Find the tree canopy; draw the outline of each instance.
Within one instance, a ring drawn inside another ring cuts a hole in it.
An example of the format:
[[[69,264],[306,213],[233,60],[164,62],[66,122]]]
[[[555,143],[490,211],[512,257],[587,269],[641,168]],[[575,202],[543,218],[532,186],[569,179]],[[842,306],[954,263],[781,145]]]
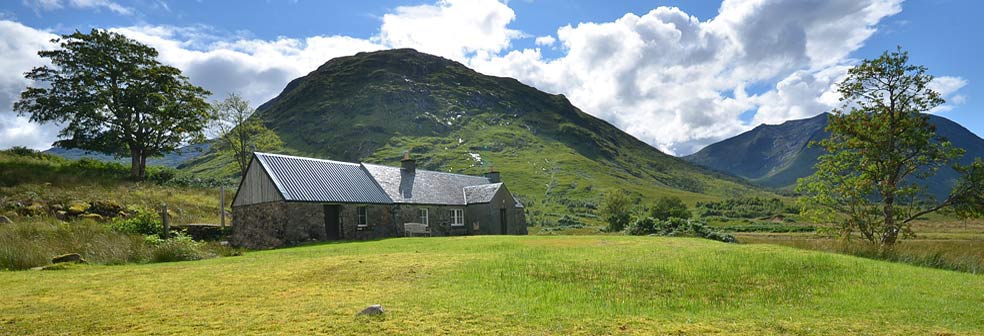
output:
[[[191,84],[179,69],[162,64],[156,60],[158,54],[155,49],[117,33],[94,29],[88,35],[77,31],[53,40],[60,47],[55,50],[40,51],[38,55],[49,60],[51,64],[34,68],[25,74],[26,78],[41,84],[36,87],[28,87],[13,108],[21,114],[29,114],[32,121],[44,123],[54,122],[63,126],[55,146],[82,149],[111,154],[121,157],[129,155],[131,159],[131,177],[141,179],[145,177],[146,158],[173,151],[186,143],[204,140],[204,130],[209,117],[209,106],[205,99],[210,93],[202,88]]]
[[[222,101],[213,106],[213,128],[216,132],[221,142],[218,146],[220,150],[230,153],[233,157],[239,169],[240,176],[244,176],[253,152],[258,150],[265,151],[278,151],[283,149],[283,142],[276,133],[264,126],[258,118],[251,118],[255,110],[250,106],[248,101],[237,93],[231,93]]]
[[[910,232],[909,223],[923,215],[952,206],[962,215],[979,215],[981,211],[984,164],[979,159],[967,167],[954,164],[954,168],[962,177],[945,200],[935,200],[926,192],[925,179],[964,155],[964,149],[954,148],[948,140],[938,134],[925,113],[944,103],[943,98],[928,86],[934,78],[926,73],[926,67],[908,64],[908,53],[900,50],[886,52],[877,59],[866,60],[850,70],[839,86],[843,106],[829,118],[827,130],[832,136],[818,143],[827,153],[819,157],[815,174],[799,181],[797,189],[808,195],[800,200],[805,214],[819,221],[840,223],[841,233],[845,238],[857,233],[870,242],[890,246]]]

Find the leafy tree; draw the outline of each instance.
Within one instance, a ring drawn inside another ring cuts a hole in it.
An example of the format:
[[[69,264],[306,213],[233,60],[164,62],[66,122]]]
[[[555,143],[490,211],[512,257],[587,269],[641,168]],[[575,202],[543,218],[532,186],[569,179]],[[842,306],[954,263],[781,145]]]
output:
[[[265,127],[258,118],[251,118],[255,111],[249,104],[247,100],[237,93],[231,93],[224,100],[213,107],[213,127],[222,143],[220,149],[231,153],[237,164],[240,172],[240,176],[245,175],[252,153],[257,150],[280,150],[283,146],[283,142],[273,131]]]
[[[866,60],[848,71],[848,76],[839,86],[843,107],[834,111],[826,128],[832,135],[819,143],[827,152],[818,159],[815,175],[799,180],[798,190],[809,195],[800,200],[804,213],[816,220],[841,223],[841,233],[845,238],[856,232],[870,242],[890,246],[910,232],[909,223],[920,216],[948,207],[955,207],[964,215],[979,215],[983,199],[984,164],[979,160],[968,166],[954,166],[962,177],[948,197],[940,201],[933,200],[925,191],[925,180],[954,159],[963,156],[964,150],[952,147],[948,140],[937,134],[924,113],[945,102],[939,94],[928,87],[933,77],[926,74],[926,67],[908,64],[908,54],[900,49],[873,60]]]
[[[32,121],[44,123],[53,122],[65,125],[58,135],[63,138],[53,145],[68,148],[77,148],[131,158],[131,178],[144,179],[147,157],[158,156],[175,150],[184,143],[204,140],[203,130],[208,120],[208,105],[204,99],[210,93],[202,88],[191,84],[179,69],[159,63],[155,49],[116,33],[93,29],[89,34],[77,32],[52,40],[61,47],[55,50],[39,51],[39,55],[50,60],[51,65],[37,67],[26,73],[24,77],[44,85],[25,89],[13,108],[21,114],[29,114]]]
[[[680,198],[671,196],[666,197],[662,197],[658,199],[650,210],[650,216],[657,219],[664,220],[672,217],[684,219],[691,218],[691,214],[685,203]]]
[[[618,191],[610,191],[605,196],[600,210],[605,219],[608,224],[608,232],[615,232],[622,231],[629,222],[631,218],[631,209],[632,205],[630,200],[624,192]]]

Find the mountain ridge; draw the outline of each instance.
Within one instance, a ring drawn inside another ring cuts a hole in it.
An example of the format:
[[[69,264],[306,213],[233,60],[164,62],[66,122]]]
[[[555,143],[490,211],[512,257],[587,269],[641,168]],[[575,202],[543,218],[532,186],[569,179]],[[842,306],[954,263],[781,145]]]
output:
[[[810,142],[824,139],[830,136],[825,130],[829,113],[822,113],[806,119],[790,120],[778,125],[760,125],[746,132],[710,145],[693,154],[683,157],[686,160],[702,166],[746,179],[751,182],[769,188],[790,189],[795,185],[796,179],[811,175],[819,155],[823,154],[823,149],[818,146],[807,146]],[[969,164],[974,158],[984,156],[984,140],[961,125],[944,117],[929,114],[930,123],[935,125],[939,134],[949,139],[954,146],[966,149],[968,154],[956,161],[962,164]],[[945,197],[952,187],[958,175],[950,168],[944,167],[938,174],[926,182],[932,195],[938,198]]]

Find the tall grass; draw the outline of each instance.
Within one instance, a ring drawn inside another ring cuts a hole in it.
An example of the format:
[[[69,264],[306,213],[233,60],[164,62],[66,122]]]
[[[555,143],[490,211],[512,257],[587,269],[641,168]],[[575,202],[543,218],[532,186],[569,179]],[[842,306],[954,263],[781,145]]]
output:
[[[89,262],[103,264],[119,264],[145,261],[151,253],[142,236],[121,233],[110,230],[98,223],[87,221],[71,223],[50,220],[48,221],[28,223],[22,222],[0,225],[0,269],[17,270],[46,265],[53,256],[70,253],[79,253]]]
[[[798,248],[847,254],[865,258],[905,263],[912,265],[980,274],[984,273],[984,241],[978,240],[914,240],[904,241],[891,248],[884,248],[858,240],[846,241],[835,239],[771,235],[743,235],[738,237],[740,243],[763,243],[784,245]]]
[[[173,238],[165,240],[153,235],[145,235],[123,232],[111,229],[109,225],[91,221],[63,222],[51,219],[46,221],[32,222],[22,222],[0,225],[0,270],[21,270],[48,265],[52,257],[70,253],[78,253],[89,263],[114,265],[115,264],[196,260],[240,254],[241,250],[235,249],[212,242],[195,241],[180,232],[173,233]]]

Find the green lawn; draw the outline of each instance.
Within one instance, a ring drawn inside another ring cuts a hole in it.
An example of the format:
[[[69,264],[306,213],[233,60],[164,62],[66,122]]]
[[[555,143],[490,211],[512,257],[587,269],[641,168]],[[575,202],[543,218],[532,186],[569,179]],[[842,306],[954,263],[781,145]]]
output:
[[[981,334],[984,329],[984,277],[772,245],[736,245],[696,239],[616,236],[403,238],[378,241],[337,243],[249,253],[244,256],[189,262],[117,266],[88,266],[58,271],[0,272],[0,334],[109,334],[126,333],[193,334],[268,333],[299,334],[323,333],[332,334],[649,334],[653,333],[838,334]],[[354,317],[359,310],[376,302],[388,310],[384,318]]]

